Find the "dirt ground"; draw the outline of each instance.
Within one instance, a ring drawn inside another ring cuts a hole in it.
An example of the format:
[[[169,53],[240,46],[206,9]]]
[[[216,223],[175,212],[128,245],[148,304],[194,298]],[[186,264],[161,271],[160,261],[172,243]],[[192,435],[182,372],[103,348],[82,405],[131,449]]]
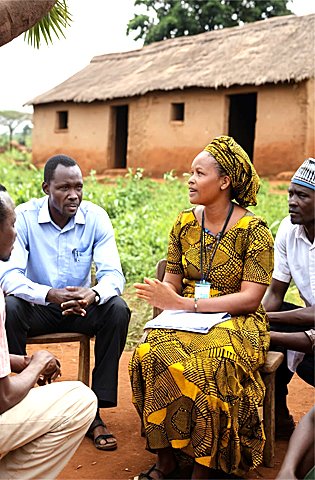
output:
[[[145,450],[145,441],[140,435],[140,421],[131,402],[131,392],[128,374],[128,362],[132,352],[124,352],[120,362],[119,385],[119,402],[117,408],[102,410],[102,418],[116,437],[118,442],[118,450],[110,452],[98,451],[89,439],[85,438],[73,458],[59,476],[58,480],[129,480],[142,471],[146,471],[154,462],[154,455]],[[314,402],[314,389],[295,375],[290,383],[289,406],[296,422],[310,409]],[[78,350],[77,344],[61,344],[57,345],[41,346],[50,350],[62,361],[62,380],[77,380]],[[287,441],[277,441],[276,449],[275,464],[274,468],[259,467],[248,475],[246,479],[275,479],[285,454],[287,447]],[[39,347],[31,345],[28,353]],[[93,356],[91,352],[91,365],[93,365]]]

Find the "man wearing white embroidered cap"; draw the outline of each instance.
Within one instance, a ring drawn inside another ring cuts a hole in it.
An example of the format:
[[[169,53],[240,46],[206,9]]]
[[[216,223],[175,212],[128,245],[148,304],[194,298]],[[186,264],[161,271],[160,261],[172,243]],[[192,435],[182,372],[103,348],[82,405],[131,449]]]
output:
[[[314,223],[315,211],[315,159],[309,157],[298,169],[292,178],[288,191],[289,195],[288,203],[289,207],[289,214],[281,223],[275,239],[275,264],[272,281],[264,299],[264,306],[268,313],[271,329],[277,332],[299,332],[308,330],[314,326],[315,302],[315,248],[314,235],[315,227]],[[309,384],[314,385],[314,354],[305,354],[288,350],[286,360],[278,370],[276,378],[276,433],[278,437],[289,437],[294,429],[294,421],[288,410],[286,402],[287,386],[293,375],[294,371]],[[291,280],[293,280],[306,307],[300,307],[283,301]],[[277,334],[271,331],[271,350],[277,343]]]

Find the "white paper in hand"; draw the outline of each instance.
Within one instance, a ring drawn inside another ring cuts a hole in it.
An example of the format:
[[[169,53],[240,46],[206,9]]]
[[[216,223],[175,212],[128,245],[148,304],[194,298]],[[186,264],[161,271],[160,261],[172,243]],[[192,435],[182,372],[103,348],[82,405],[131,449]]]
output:
[[[164,310],[161,314],[146,323],[143,329],[154,329],[158,328],[188,331],[198,333],[208,333],[211,328],[219,323],[231,318],[230,314],[226,312],[214,313],[194,313],[181,310]]]

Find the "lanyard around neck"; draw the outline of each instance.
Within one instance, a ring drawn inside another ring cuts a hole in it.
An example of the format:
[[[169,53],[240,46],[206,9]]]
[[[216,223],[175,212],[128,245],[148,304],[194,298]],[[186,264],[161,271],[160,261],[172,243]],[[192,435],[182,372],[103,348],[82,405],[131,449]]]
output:
[[[222,229],[216,236],[216,243],[211,255],[208,268],[205,276],[203,270],[203,251],[205,254],[205,258],[207,252],[206,248],[204,220],[204,209],[202,212],[202,224],[200,242],[200,261],[201,281],[204,282],[209,276],[215,254],[218,248],[220,242],[223,236],[234,209],[234,203],[231,203],[230,209],[226,218]]]

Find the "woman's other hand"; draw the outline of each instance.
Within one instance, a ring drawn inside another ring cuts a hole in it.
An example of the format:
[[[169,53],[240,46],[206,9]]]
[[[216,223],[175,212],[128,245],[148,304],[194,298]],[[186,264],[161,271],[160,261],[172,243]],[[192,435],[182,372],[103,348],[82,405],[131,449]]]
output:
[[[162,282],[156,279],[144,278],[144,283],[135,283],[134,286],[136,289],[136,293],[137,297],[146,301],[153,306],[157,307],[163,310],[168,309],[180,309],[180,302],[182,297],[175,292],[173,286],[167,282]]]

